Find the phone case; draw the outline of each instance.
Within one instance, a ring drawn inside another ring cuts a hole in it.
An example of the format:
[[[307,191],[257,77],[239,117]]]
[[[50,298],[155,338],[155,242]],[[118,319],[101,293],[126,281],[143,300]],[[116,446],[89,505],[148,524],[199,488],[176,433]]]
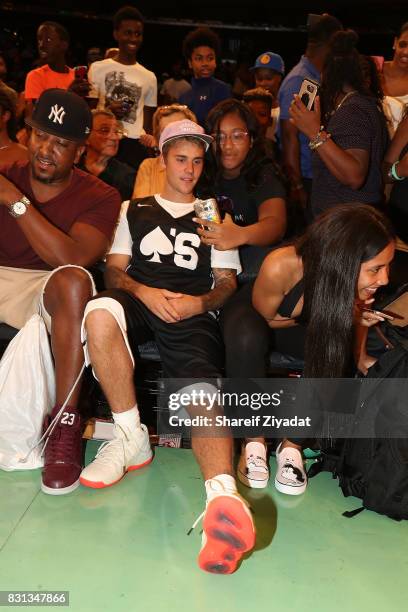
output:
[[[299,91],[299,96],[304,105],[309,109],[310,111],[312,107],[319,88],[319,84],[311,79],[304,79],[302,83],[301,87]]]

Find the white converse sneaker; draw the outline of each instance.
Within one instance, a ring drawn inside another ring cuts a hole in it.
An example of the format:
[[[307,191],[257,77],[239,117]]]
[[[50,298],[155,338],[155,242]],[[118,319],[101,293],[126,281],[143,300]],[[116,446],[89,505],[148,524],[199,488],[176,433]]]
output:
[[[250,442],[243,446],[237,470],[237,476],[241,483],[251,488],[264,488],[267,486],[269,479],[269,469],[266,458],[266,449],[264,444],[259,442]]]
[[[276,450],[277,469],[275,479],[275,486],[278,491],[290,495],[300,495],[306,490],[307,484],[307,476],[304,467],[304,463],[302,453],[297,449],[290,447],[286,447],[281,450],[281,443]]]
[[[238,563],[244,553],[252,549],[255,544],[255,529],[251,513],[247,503],[236,491],[227,489],[220,480],[214,478],[206,481],[207,498],[206,509],[193,526],[192,530],[201,518],[203,518],[203,526],[202,545],[198,560],[199,567],[205,571],[212,573],[229,574],[235,571]]]
[[[102,444],[99,449],[93,462],[88,465],[82,472],[80,477],[80,481],[83,485],[94,488],[102,488],[110,486],[117,482],[129,471],[138,469],[150,463],[153,458],[153,454],[150,445],[147,429],[144,424],[134,432],[123,428],[116,424],[114,425],[114,439]]]

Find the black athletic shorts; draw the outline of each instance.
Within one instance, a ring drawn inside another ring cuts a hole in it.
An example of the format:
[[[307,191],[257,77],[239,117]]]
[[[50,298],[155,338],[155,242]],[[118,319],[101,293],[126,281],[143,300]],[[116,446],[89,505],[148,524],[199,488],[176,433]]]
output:
[[[224,358],[224,349],[217,320],[209,313],[200,314],[176,323],[167,323],[163,321],[146,308],[139,300],[129,293],[120,289],[111,289],[98,294],[94,299],[105,297],[114,299],[120,303],[124,309],[127,326],[127,333],[130,346],[134,355],[138,355],[138,346],[150,340],[154,340],[158,347],[163,366],[164,378],[207,378],[211,379],[221,377]]]

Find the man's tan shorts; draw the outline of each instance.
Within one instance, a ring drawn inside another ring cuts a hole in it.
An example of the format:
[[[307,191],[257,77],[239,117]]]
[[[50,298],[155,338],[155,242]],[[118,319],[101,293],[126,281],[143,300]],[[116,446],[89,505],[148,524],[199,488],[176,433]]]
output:
[[[49,332],[51,331],[51,318],[44,305],[43,298],[45,289],[48,281],[54,273],[62,269],[71,267],[78,268],[86,272],[90,278],[92,289],[92,295],[95,295],[96,291],[93,279],[90,273],[82,267],[73,265],[65,265],[50,271],[24,269],[0,266],[0,321],[18,329],[21,329],[31,316],[36,313],[40,313],[43,318]]]

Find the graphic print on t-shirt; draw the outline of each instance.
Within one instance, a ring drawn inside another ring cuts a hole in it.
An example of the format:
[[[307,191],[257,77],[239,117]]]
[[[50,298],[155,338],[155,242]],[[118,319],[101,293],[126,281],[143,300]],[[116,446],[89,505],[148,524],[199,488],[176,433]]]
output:
[[[105,79],[106,103],[120,101],[128,103],[129,107],[129,111],[123,116],[123,120],[130,124],[135,123],[137,111],[142,92],[142,88],[131,82],[126,80],[125,76],[123,71],[112,71],[107,73]]]
[[[174,253],[173,262],[177,267],[186,268],[192,270],[196,270],[198,259],[197,250],[200,245],[199,235],[188,232],[177,232],[176,228],[170,228],[170,235],[175,238],[174,245],[159,226],[145,235],[139,245],[140,253],[148,258],[147,261],[157,263],[164,263],[160,255],[164,256],[168,256]]]
[[[159,263],[161,263],[160,254],[165,255],[170,255],[173,251],[173,244],[161,229],[160,227],[157,227],[153,230],[144,236],[140,244],[140,250],[142,254],[148,257],[154,255],[148,261]]]
[[[213,284],[211,253],[211,247],[202,243],[196,230],[197,226],[192,220],[195,215],[193,210],[176,218],[166,210],[152,196],[138,201],[131,201],[125,214],[129,233],[131,237],[132,253],[127,273],[138,282],[149,286],[192,295],[201,295],[209,291]]]

